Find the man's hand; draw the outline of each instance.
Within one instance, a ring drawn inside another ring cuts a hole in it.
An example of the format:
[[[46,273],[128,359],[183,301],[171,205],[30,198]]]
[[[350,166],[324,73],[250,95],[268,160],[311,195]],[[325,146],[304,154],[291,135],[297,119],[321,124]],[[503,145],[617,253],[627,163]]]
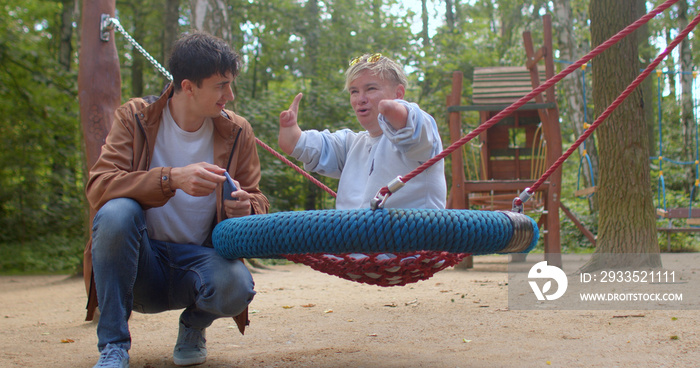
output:
[[[302,132],[297,123],[299,102],[300,102],[304,94],[300,93],[295,96],[295,97],[289,109],[281,112],[279,120],[280,128],[278,138],[278,143],[280,147],[285,153],[290,154],[292,153],[300,137]]]
[[[226,180],[223,174],[226,170],[216,165],[202,162],[182,167],[171,169],[171,186],[174,190],[179,189],[192,196],[206,196],[212,193],[216,188],[218,184]]]
[[[252,196],[247,192],[241,189],[239,189],[231,193],[232,200],[224,200],[224,208],[227,218],[235,218],[250,215],[252,214],[252,208],[250,200]],[[239,182],[233,179],[236,188],[240,188]]]
[[[408,115],[408,111],[407,107],[400,103],[394,100],[383,100],[379,102],[378,109],[379,113],[383,115],[387,122],[396,130],[402,129],[406,126],[407,122]]]

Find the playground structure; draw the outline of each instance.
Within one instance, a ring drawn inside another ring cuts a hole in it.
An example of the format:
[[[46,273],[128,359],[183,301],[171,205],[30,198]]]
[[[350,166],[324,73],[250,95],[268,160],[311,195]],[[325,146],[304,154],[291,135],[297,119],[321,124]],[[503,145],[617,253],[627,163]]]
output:
[[[87,34],[81,49],[81,70],[79,76],[79,95],[81,99],[81,117],[85,133],[88,165],[92,165],[96,159],[107,132],[112,112],[118,107],[120,98],[119,86],[121,81],[115,45],[94,34],[104,34],[102,22],[84,22],[83,32]],[[477,129],[453,142],[451,146],[407,175],[397,178],[401,183],[405,183],[436,162],[455,152],[460,146],[498,124],[503,119],[513,114],[534,99],[537,113],[540,120],[558,121],[558,111],[555,105],[547,105],[554,102],[553,86],[567,75],[674,3],[670,0],[626,28],[566,69],[555,76],[551,59],[551,24],[548,36],[549,47],[545,47],[535,52],[526,37],[526,47],[532,87],[531,91],[500,111],[494,110]],[[503,190],[523,190],[513,201],[512,213],[522,212],[524,205],[536,192],[542,192],[546,217],[539,217],[545,229],[545,256],[551,264],[561,264],[559,245],[559,233],[552,231],[558,224],[559,195],[561,178],[561,165],[634,89],[689,32],[700,21],[697,17],[635,80],[596,120],[586,132],[562,155],[561,148],[546,151],[545,164],[549,167],[538,180],[516,178],[511,180],[526,180],[527,187],[511,188],[505,180]],[[104,14],[114,14],[114,4],[105,6],[84,5],[83,17],[88,19],[92,16],[104,20]],[[545,58],[547,82],[540,84],[536,63]],[[542,126],[546,140],[559,135],[558,125],[546,127]],[[451,208],[459,208],[460,201],[466,204],[467,196],[451,194]],[[388,185],[379,191],[378,198],[385,199],[396,189]],[[458,106],[459,98],[454,93],[450,102],[458,102],[449,106]],[[512,166],[517,172],[520,162],[514,159]],[[556,135],[547,129],[557,129]],[[508,246],[500,251],[510,251]],[[466,252],[470,250],[460,248],[459,251]],[[464,183],[459,183],[458,187],[465,187]],[[546,92],[546,103],[542,96]],[[528,131],[525,126],[525,138]],[[233,244],[238,240],[232,239]]]
[[[481,167],[479,180],[465,180],[464,163],[461,152],[455,151],[452,155],[452,182],[448,207],[455,209],[473,208],[491,210],[508,210],[512,208],[512,200],[520,193],[533,185],[540,174],[536,168],[550,167],[562,153],[561,134],[559,124],[559,116],[554,87],[550,86],[543,94],[538,95],[479,135],[479,142],[481,153]],[[482,125],[532,90],[540,86],[540,80],[554,77],[554,68],[551,26],[551,16],[546,14],[543,18],[544,30],[544,44],[539,50],[534,49],[531,35],[529,31],[523,33],[527,63],[525,67],[504,67],[476,68],[474,72],[472,105],[462,106],[462,72],[453,72],[452,91],[448,101],[448,107],[451,143],[457,142],[461,137],[462,111],[478,111]],[[539,189],[539,195],[524,208],[531,210],[542,209],[538,224],[542,224],[545,255],[545,260],[550,264],[561,266],[559,209],[561,186],[561,169],[558,169]],[[544,72],[539,72],[538,63],[544,59]],[[466,262],[466,267],[472,266],[470,257]]]

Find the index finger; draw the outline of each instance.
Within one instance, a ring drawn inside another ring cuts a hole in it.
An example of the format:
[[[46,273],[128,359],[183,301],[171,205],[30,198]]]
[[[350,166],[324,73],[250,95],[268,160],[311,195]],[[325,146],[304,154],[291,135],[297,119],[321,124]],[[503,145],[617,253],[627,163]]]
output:
[[[289,109],[290,110],[294,111],[295,113],[298,112],[298,108],[301,98],[302,100],[303,94],[304,93],[298,93],[295,97]]]

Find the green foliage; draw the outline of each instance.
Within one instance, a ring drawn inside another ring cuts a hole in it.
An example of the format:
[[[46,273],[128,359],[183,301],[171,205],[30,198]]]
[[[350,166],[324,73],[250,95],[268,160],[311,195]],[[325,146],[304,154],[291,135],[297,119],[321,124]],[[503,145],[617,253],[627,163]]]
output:
[[[3,149],[0,155],[0,242],[22,243],[46,236],[75,236],[83,233],[84,221],[82,159],[76,88],[76,73],[59,65],[55,54],[50,51],[56,48],[50,31],[62,4],[53,2],[32,2],[20,5],[4,0],[0,3],[3,10],[0,14],[0,22],[4,25],[0,31],[0,133]]]

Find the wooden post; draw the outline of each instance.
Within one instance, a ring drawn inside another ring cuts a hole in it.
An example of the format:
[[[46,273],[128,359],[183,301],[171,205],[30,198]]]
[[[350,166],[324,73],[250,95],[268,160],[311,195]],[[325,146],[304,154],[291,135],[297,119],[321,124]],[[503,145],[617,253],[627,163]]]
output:
[[[101,14],[106,14],[113,18],[115,10],[115,0],[97,1],[83,1],[81,45],[79,59],[79,68],[78,83],[80,107],[80,117],[83,131],[86,154],[86,161],[88,169],[96,162],[112,122],[114,112],[121,102],[121,81],[119,61],[115,43],[113,30],[108,33],[109,41],[101,41]]]
[[[561,247],[559,210],[562,176],[562,168],[560,167],[549,178],[550,184],[549,197],[548,199],[551,203],[547,220],[548,224],[550,245],[545,248],[545,258],[549,264],[561,267]],[[562,148],[561,131],[559,121],[559,112],[557,107],[547,109],[550,124],[549,126],[548,147],[546,161],[549,168],[562,154]],[[543,17],[544,31],[544,47],[549,51],[544,59],[545,63],[545,74],[547,79],[551,78],[555,75],[554,68],[554,62],[552,53],[553,47],[552,36],[551,15],[548,14]],[[556,103],[556,99],[554,91],[554,85],[546,90],[546,102],[551,103]]]
[[[545,259],[549,264],[561,267],[561,257],[559,209],[562,169],[558,168],[549,178],[550,188],[546,191],[545,206],[546,211],[545,224],[546,233],[544,235]],[[533,90],[540,85],[537,61],[544,58],[545,64],[545,75],[547,79],[554,77],[554,65],[552,52],[553,48],[551,26],[551,15],[545,15],[543,19],[544,31],[544,45],[536,54],[529,31],[523,32],[523,37],[527,59],[527,66],[530,71]],[[549,168],[562,154],[562,144],[558,108],[537,109],[543,125],[543,131],[547,141],[546,163]],[[540,94],[535,97],[536,103],[556,103],[553,86],[545,91],[546,99]]]
[[[464,169],[464,164],[462,154],[462,147],[451,154],[452,163],[451,164],[452,177],[451,200],[450,208],[457,209],[465,209],[465,201],[464,182],[465,178]],[[454,71],[452,79],[452,90],[448,100],[448,107],[453,106],[459,106],[461,102],[461,96],[463,76],[462,71]],[[461,139],[461,115],[459,111],[449,112],[449,125],[451,141],[454,142]]]
[[[101,30],[102,14],[106,14],[112,18],[115,13],[115,0],[85,0],[82,7],[81,34],[81,43],[79,59],[78,87],[80,107],[80,118],[82,127],[85,150],[85,159],[87,170],[91,168],[97,160],[112,122],[114,110],[120,105],[121,95],[121,81],[119,63],[113,31],[108,32],[109,41],[101,41]],[[83,271],[87,274],[91,274],[91,252],[86,248],[85,257],[87,261],[83,263]],[[91,228],[94,212],[90,208],[89,223]],[[90,288],[89,281],[86,281],[86,290]]]

